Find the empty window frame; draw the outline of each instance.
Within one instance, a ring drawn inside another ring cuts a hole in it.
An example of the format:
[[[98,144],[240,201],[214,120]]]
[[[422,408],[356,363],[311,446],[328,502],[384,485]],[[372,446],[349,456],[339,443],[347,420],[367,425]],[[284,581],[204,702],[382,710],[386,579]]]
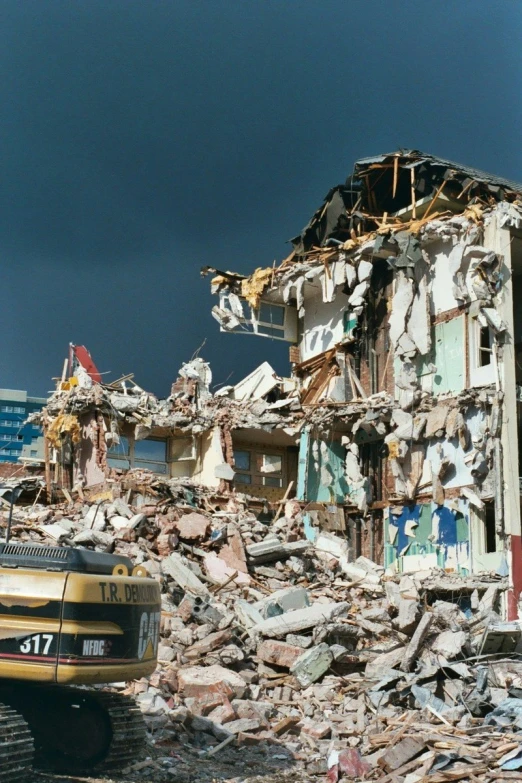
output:
[[[483,514],[484,536],[484,553],[492,553],[497,551],[496,527],[495,522],[495,506],[493,502],[486,502]]]
[[[170,439],[169,448],[169,461],[173,462],[188,461],[195,461],[197,456],[195,438],[192,436],[184,436],[182,437],[174,437]]]
[[[163,475],[167,474],[167,443],[165,439],[147,439],[140,441],[136,441],[120,436],[120,442],[110,447],[108,454],[108,464],[112,467],[121,469],[138,468],[147,469]]]
[[[115,443],[109,448],[107,461],[109,466],[121,469],[128,469],[131,467],[130,448],[130,443],[129,439],[123,436],[120,436],[119,443]]]
[[[238,297],[234,294],[223,292],[220,297],[220,308],[228,313],[232,313],[239,323],[236,327],[225,329],[221,331],[233,331],[239,333],[249,333],[284,341],[297,342],[297,313],[296,308],[281,304],[265,301],[261,301],[258,308],[252,308],[245,299]]]
[[[244,484],[280,488],[284,486],[284,453],[270,450],[265,451],[260,449],[234,449],[235,474],[234,479],[235,484]]]
[[[469,373],[470,385],[473,387],[491,384],[495,381],[494,334],[484,319],[479,316],[471,316],[468,321],[469,357]]]
[[[489,327],[477,324],[479,333],[477,343],[478,354],[477,359],[477,366],[482,367],[490,365],[492,362],[492,334]]]

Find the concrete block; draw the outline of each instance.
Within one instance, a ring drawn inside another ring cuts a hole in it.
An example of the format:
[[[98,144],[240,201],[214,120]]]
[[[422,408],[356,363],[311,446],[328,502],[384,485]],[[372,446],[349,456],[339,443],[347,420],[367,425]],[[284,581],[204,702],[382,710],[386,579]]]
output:
[[[83,520],[84,527],[90,530],[102,531],[105,530],[106,525],[105,512],[105,507],[101,504],[94,504],[89,509]]]
[[[190,512],[192,513],[185,514],[177,520],[174,523],[179,533],[181,539],[194,540],[204,538],[206,535],[210,526],[210,519],[203,515],[196,512]]]
[[[282,614],[286,612],[290,612],[310,606],[310,600],[308,592],[304,587],[289,587],[275,592],[260,601],[256,602],[254,606],[260,613],[264,619]]]
[[[420,610],[419,602],[415,599],[405,598],[401,597],[399,604],[399,610],[398,615],[394,622],[394,626],[400,631],[407,634],[413,632],[416,626]]]
[[[285,639],[288,644],[299,647],[303,649],[308,649],[313,643],[312,637],[295,634],[288,634]]]
[[[447,660],[451,660],[459,657],[468,640],[468,634],[464,631],[455,631],[447,630],[439,634],[430,646],[431,651],[442,656]]]
[[[381,654],[368,663],[365,670],[365,677],[373,679],[380,679],[390,671],[388,670],[394,670],[403,660],[405,652],[405,648],[401,646],[397,648]]]
[[[290,668],[303,652],[302,648],[288,644],[284,642],[272,639],[266,639],[257,647],[257,657],[266,663],[273,664],[286,668]]]
[[[234,603],[234,609],[237,617],[240,623],[245,629],[249,629],[260,623],[262,623],[264,619],[260,612],[256,609],[254,604],[251,604],[244,599],[238,598]]]
[[[305,734],[313,738],[318,740],[327,738],[330,736],[332,729],[332,724],[325,722],[321,722],[317,723],[304,723],[301,730],[303,734]]]
[[[248,687],[245,681],[236,672],[218,665],[208,667],[198,666],[178,670],[178,681],[179,689],[185,697],[193,696],[197,698],[203,694],[210,692],[218,693],[222,692],[226,695],[232,694],[239,698],[243,697]]]
[[[227,723],[227,731],[236,735],[240,733],[249,733],[262,727],[262,722],[257,719],[249,719],[241,718]]]
[[[283,560],[294,555],[304,554],[310,546],[309,541],[299,541],[288,543],[283,543],[275,538],[266,538],[264,541],[247,546],[246,550],[250,560],[257,564],[268,562],[274,562],[278,560]]]
[[[230,629],[225,629],[225,630],[213,632],[186,649],[183,654],[185,658],[194,660],[204,656],[210,652],[219,648],[226,644],[232,638],[232,633]]]
[[[428,633],[433,621],[433,615],[430,613],[425,613],[421,619],[404,654],[404,658],[400,666],[401,670],[405,672],[410,672],[414,662]]]
[[[291,672],[303,687],[307,687],[321,678],[330,667],[333,660],[333,655],[327,644],[323,643],[307,650],[299,656],[290,669]]]
[[[116,515],[111,517],[109,521],[110,524],[113,529],[118,531],[130,528],[130,519],[126,517]]]
[[[349,606],[345,601],[344,602],[317,604],[262,621],[252,628],[251,633],[276,638],[284,637],[289,633],[294,633],[313,628],[338,616],[343,616],[347,614]]]
[[[216,707],[210,712],[209,712],[207,717],[215,723],[220,724],[218,725],[228,724],[232,721],[236,720],[236,714],[229,700],[225,700],[224,703]]]
[[[383,755],[378,759],[378,765],[388,773],[393,771],[420,755],[424,751],[426,744],[424,740],[413,737],[406,737],[398,743],[387,749]]]
[[[163,573],[169,575],[182,589],[199,596],[203,596],[207,597],[210,595],[208,589],[192,571],[179,554],[173,553],[162,562],[162,569]]]

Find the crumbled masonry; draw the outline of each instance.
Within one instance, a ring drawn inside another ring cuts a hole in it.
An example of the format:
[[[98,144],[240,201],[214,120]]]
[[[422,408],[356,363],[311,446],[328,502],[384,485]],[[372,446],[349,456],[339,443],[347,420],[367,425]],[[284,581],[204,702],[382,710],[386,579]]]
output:
[[[384,569],[363,556],[348,564],[343,560],[343,538],[323,532],[316,545],[304,538],[303,516],[289,500],[276,526],[261,522],[249,511],[247,497],[220,498],[186,480],[163,480],[150,472],[134,470],[106,486],[99,496],[45,506],[34,501],[39,490],[35,478],[26,482],[26,506],[15,506],[13,532],[17,541],[51,545],[77,545],[123,554],[144,565],[163,587],[159,665],[152,678],[128,684],[126,691],[135,694],[150,728],[150,757],[131,770],[138,779],[212,779],[216,766],[205,762],[215,757],[229,778],[245,779],[243,747],[260,770],[316,778],[390,781],[390,773],[426,775],[429,781],[481,778],[486,768],[514,769],[518,755],[506,761],[506,753],[522,747],[520,739],[522,704],[521,622],[502,622],[499,611],[508,580],[493,573],[464,577],[434,569],[403,575],[385,574]],[[256,552],[269,545],[279,556],[258,566]],[[224,565],[216,580],[210,557]],[[239,572],[234,559],[240,554],[247,567]],[[199,538],[194,537],[194,519],[201,520]]]

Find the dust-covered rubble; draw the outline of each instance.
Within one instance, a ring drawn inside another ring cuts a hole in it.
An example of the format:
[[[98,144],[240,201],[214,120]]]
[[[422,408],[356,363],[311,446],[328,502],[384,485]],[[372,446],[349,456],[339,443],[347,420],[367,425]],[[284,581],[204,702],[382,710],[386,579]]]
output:
[[[211,779],[215,763],[229,768],[229,778],[245,779],[254,758],[266,772],[302,770],[302,776],[327,775],[332,783],[343,778],[391,781],[506,779],[506,772],[522,766],[522,661],[518,655],[522,624],[502,621],[499,610],[508,582],[494,573],[464,577],[435,570],[397,575],[363,557],[347,563],[341,538],[323,531],[312,542],[305,536],[301,511],[290,501],[275,524],[259,521],[237,495],[220,499],[188,481],[161,479],[146,471],[130,471],[123,480],[107,486],[97,497],[44,507],[38,503],[14,507],[12,534],[15,540],[50,545],[84,546],[125,555],[145,566],[162,587],[161,634],[156,672],[149,678],[127,684],[124,689],[135,696],[150,728],[150,756],[129,771],[139,779]],[[6,525],[8,508],[1,512]]]

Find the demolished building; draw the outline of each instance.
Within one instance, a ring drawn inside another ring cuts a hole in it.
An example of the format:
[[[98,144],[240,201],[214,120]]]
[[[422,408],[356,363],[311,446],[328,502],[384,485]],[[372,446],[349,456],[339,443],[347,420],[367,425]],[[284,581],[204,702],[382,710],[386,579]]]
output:
[[[432,565],[463,574],[492,570],[510,576],[507,615],[517,618],[522,584],[518,427],[521,371],[517,359],[522,327],[516,302],[522,294],[522,185],[410,149],[357,161],[345,184],[333,187],[300,235],[292,240],[293,252],[277,267],[258,268],[249,277],[207,268],[220,303],[212,310],[222,329],[289,341],[292,376],[297,385],[302,412],[296,481],[297,497],[313,524],[328,517],[332,528],[345,531],[355,556],[363,554],[399,572]]]
[[[203,485],[226,502],[231,495],[247,499],[248,506],[268,518],[281,515],[284,501],[291,499],[311,543],[324,531],[341,534],[349,561],[363,555],[399,574],[433,566],[463,576],[485,572],[509,577],[510,585],[503,611],[511,620],[518,616],[522,585],[518,427],[520,369],[516,360],[522,327],[515,303],[522,292],[522,185],[412,150],[357,161],[347,182],[331,190],[280,265],[255,270],[249,277],[213,269],[212,289],[220,298],[213,312],[223,331],[251,334],[290,342],[291,378],[279,378],[266,361],[239,383],[211,393],[211,367],[198,357],[183,366],[167,400],[159,400],[136,385],[130,375],[106,385],[87,352],[79,347],[39,419],[45,432],[47,496],[56,491],[100,492],[117,472],[138,468]]]
[[[249,277],[214,270],[213,288],[221,297],[215,313],[222,327],[289,341],[292,377],[280,378],[266,361],[240,383],[211,392],[211,367],[198,357],[183,365],[167,399],[160,400],[137,385],[131,375],[105,383],[85,348],[73,345],[61,379],[38,419],[45,436],[45,479],[12,477],[8,486],[24,492],[13,514],[12,539],[25,544],[86,547],[130,557],[162,585],[159,666],[151,678],[118,686],[135,695],[150,727],[150,755],[129,771],[147,780],[213,780],[252,772],[294,771],[298,779],[420,781],[518,779],[522,761],[520,738],[522,706],[522,624],[517,618],[521,585],[518,445],[517,296],[522,278],[522,206],[517,185],[418,153],[404,152],[359,162],[346,185],[332,190],[281,266],[257,271]],[[9,504],[0,491],[0,525],[8,525]]]

